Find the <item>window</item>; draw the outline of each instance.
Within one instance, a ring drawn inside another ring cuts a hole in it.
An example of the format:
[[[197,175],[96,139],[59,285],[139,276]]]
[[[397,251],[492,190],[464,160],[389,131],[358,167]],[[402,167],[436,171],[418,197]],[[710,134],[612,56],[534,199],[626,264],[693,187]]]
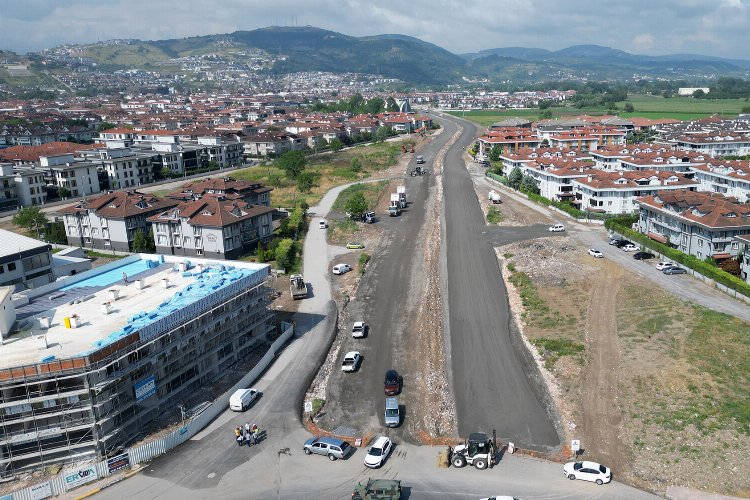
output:
[[[702,247],[703,245],[703,240],[699,239],[698,240],[698,247]]]
[[[0,274],[2,274],[6,271],[5,270],[3,265],[0,265]]]
[[[8,264],[8,271],[11,272],[16,270],[16,263],[14,262],[12,262]]]

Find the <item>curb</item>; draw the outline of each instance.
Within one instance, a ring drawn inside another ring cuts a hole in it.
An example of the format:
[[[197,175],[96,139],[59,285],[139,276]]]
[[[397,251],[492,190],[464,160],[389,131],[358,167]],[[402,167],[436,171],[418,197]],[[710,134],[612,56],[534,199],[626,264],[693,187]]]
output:
[[[81,500],[95,495],[103,490],[127,479],[131,477],[140,472],[143,467],[133,470],[110,482],[106,484],[96,488],[82,495],[75,497],[74,500]]]

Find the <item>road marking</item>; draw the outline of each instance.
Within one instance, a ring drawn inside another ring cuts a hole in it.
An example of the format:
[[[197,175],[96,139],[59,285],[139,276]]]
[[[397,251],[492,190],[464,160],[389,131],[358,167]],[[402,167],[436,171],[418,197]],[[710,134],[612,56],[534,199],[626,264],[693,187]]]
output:
[[[212,472],[207,475],[207,478],[211,479],[215,477],[216,475],[216,473]]]

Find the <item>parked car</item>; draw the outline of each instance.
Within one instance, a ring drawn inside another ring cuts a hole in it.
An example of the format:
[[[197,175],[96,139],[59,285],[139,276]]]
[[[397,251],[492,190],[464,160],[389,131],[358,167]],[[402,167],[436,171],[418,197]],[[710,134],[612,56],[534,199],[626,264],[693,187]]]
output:
[[[362,358],[360,353],[356,351],[346,352],[342,363],[341,370],[347,372],[353,372],[357,370]]]
[[[646,251],[639,251],[641,252],[636,252],[633,256],[634,259],[639,260],[645,260],[654,258],[655,256],[654,254]]]
[[[230,410],[237,411],[245,411],[257,397],[259,393],[255,388],[251,388],[249,389],[239,389],[233,393],[229,400],[229,404]]]
[[[565,228],[563,224],[556,224],[554,225],[549,227],[548,230],[548,231],[553,232],[564,232],[565,230]]]
[[[391,369],[387,371],[385,375],[384,386],[384,390],[386,395],[395,395],[400,392],[401,384],[401,378],[396,370]]]
[[[684,274],[688,273],[685,269],[675,266],[670,266],[663,270],[662,272],[667,275]]]
[[[674,265],[673,263],[662,261],[661,261],[655,265],[656,270],[662,271],[667,268],[669,267],[673,267]]]
[[[401,418],[399,402],[397,397],[385,397],[384,419],[384,423],[386,427],[396,427],[400,426],[401,422]]]
[[[324,219],[320,219],[319,222],[319,228],[324,229],[326,229],[328,226],[327,221]]]
[[[365,248],[363,244],[357,243],[348,243],[346,246],[347,249],[363,249]]]
[[[333,274],[338,275],[344,274],[347,272],[351,271],[353,269],[347,264],[338,264],[333,267],[332,272]]]
[[[381,467],[392,450],[392,441],[387,437],[381,436],[376,438],[372,445],[369,449],[364,459],[364,465],[370,468],[376,468]]]
[[[608,468],[596,462],[585,461],[581,462],[570,462],[565,464],[563,468],[563,472],[566,477],[572,480],[579,479],[594,482],[600,485],[611,482],[611,470]]]
[[[626,252],[635,251],[637,251],[639,247],[631,243],[625,244],[627,245],[622,246],[622,250]]]
[[[620,239],[616,237],[610,237],[609,240],[609,245],[615,245]]]
[[[604,257],[602,253],[598,250],[594,249],[588,249],[588,254],[593,257],[596,258],[602,258]]]
[[[364,221],[369,224],[374,223],[376,219],[375,214],[374,212],[366,212],[364,215]]]
[[[364,321],[358,321],[353,323],[352,330],[352,338],[363,338],[366,336],[368,327]]]
[[[303,450],[306,455],[317,454],[326,456],[332,461],[345,458],[352,449],[352,447],[345,441],[331,437],[323,436],[308,439],[303,446]]]
[[[630,241],[622,239],[618,239],[612,244],[618,248],[622,248],[627,245],[632,245],[632,243]]]

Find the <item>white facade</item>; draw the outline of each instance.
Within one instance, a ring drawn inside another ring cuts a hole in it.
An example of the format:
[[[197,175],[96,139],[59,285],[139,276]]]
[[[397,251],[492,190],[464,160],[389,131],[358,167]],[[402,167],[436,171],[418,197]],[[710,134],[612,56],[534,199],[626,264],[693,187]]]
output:
[[[40,157],[40,165],[44,168],[48,168],[52,176],[52,183],[58,187],[66,188],[69,192],[71,197],[77,197],[89,194],[95,194],[100,192],[99,183],[96,164],[88,161],[76,161],[73,154],[60,155],[47,157],[43,156]]]
[[[728,196],[736,197],[740,203],[747,203],[750,199],[750,166],[744,166],[744,168],[734,168],[728,165],[716,165],[709,164],[691,169],[695,172],[695,180],[700,183],[699,190],[719,193]]]

